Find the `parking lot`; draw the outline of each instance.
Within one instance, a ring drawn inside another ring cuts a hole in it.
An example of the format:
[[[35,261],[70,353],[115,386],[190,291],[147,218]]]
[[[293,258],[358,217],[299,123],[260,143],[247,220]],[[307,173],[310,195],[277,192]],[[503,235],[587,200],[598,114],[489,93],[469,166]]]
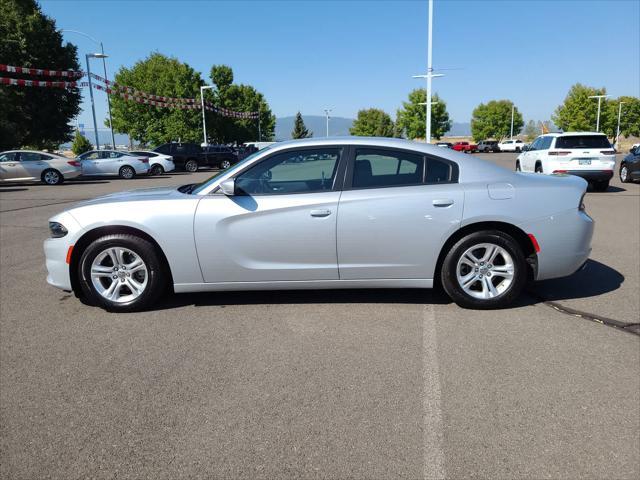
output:
[[[211,171],[125,179],[74,180],[57,187],[35,184],[0,184],[0,464],[3,478],[444,478],[636,478],[640,477],[640,347],[640,231],[640,184],[621,184],[616,175],[608,192],[587,194],[585,207],[596,223],[592,257],[585,269],[568,278],[534,284],[515,308],[497,311],[461,310],[441,293],[417,290],[246,292],[178,295],[166,298],[157,310],[132,314],[113,314],[83,305],[74,296],[47,286],[42,242],[48,234],[47,218],[77,201],[125,189],[192,183],[207,178]],[[480,155],[513,169],[515,154]]]

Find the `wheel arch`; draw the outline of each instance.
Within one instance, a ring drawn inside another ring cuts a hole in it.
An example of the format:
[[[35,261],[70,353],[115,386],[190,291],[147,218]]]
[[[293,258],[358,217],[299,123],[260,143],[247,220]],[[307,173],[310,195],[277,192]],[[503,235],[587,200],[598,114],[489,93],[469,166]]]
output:
[[[537,270],[537,254],[534,246],[529,236],[520,228],[510,223],[499,221],[481,221],[469,224],[453,232],[445,242],[442,247],[438,256],[433,280],[435,285],[440,283],[441,270],[444,259],[454,244],[467,235],[475,232],[489,230],[495,230],[503,232],[511,236],[518,244],[522,249],[528,265],[527,274],[529,280],[535,279]]]
[[[147,233],[137,228],[123,225],[114,225],[112,226],[103,226],[92,229],[84,233],[76,242],[73,248],[72,255],[69,264],[69,272],[72,289],[77,295],[81,292],[78,276],[78,265],[83,253],[88,246],[96,239],[106,235],[119,234],[128,234],[142,238],[150,242],[155,248],[166,268],[169,278],[168,284],[169,288],[173,289],[173,278],[170,265],[164,252],[155,239]]]

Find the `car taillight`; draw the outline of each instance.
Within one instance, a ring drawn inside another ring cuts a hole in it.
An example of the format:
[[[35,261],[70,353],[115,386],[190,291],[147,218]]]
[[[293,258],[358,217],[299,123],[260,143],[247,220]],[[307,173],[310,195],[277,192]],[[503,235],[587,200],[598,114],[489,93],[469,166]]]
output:
[[[548,152],[549,157],[550,156],[565,156],[571,153],[572,152],[566,151],[552,151]]]
[[[613,150],[606,150],[604,151],[600,151],[601,154],[606,155],[615,155],[615,151]]]
[[[67,163],[72,166],[75,167],[80,167],[81,165],[82,164],[78,161],[74,160],[72,161],[68,161]]]

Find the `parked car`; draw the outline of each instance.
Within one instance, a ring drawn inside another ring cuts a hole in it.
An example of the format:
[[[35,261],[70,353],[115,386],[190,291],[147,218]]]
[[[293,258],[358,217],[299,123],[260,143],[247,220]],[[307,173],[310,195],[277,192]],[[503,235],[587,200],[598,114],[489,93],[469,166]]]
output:
[[[437,142],[435,145],[442,148],[452,148],[453,146],[453,144],[449,142]]]
[[[139,156],[129,153],[116,150],[106,150],[94,150],[86,152],[77,157],[81,164],[82,172],[82,176],[118,176],[124,179],[131,179],[138,175],[147,174],[149,170],[149,161],[148,157]]]
[[[130,154],[142,157],[147,157],[149,160],[149,175],[158,175],[175,170],[175,165],[171,156],[151,151],[138,150],[129,152]]]
[[[501,151],[498,144],[499,142],[495,140],[483,140],[479,142],[477,146],[477,150],[480,152],[487,153],[492,152],[496,153]]]
[[[510,140],[504,140],[498,144],[499,151],[504,152],[519,152],[523,151],[527,144],[519,139],[512,139]]]
[[[477,146],[478,145],[467,142],[456,142],[451,148],[456,151],[466,153],[472,153],[477,151]]]
[[[231,147],[224,145],[210,145],[204,148],[207,158],[207,162],[209,166],[215,168],[226,169],[238,162],[238,157],[235,151]]]
[[[629,150],[629,154],[625,156],[621,163],[619,172],[620,180],[624,183],[629,183],[633,181],[640,180],[640,144],[638,144]]]
[[[590,182],[596,191],[603,191],[607,190],[615,165],[615,152],[606,136],[596,132],[569,132],[565,133],[551,133],[538,136],[526,150],[517,157],[516,164],[516,170],[549,174],[567,174],[579,176]]]
[[[0,153],[0,181],[4,182],[23,181],[40,181],[45,184],[50,185],[62,184],[64,180],[78,177],[81,173],[80,164],[78,161],[54,154],[29,150],[13,150]]]
[[[49,284],[64,290],[73,290],[87,301],[114,311],[129,311],[151,306],[169,289],[179,292],[247,290],[350,288],[429,288],[440,282],[450,297],[461,306],[486,309],[507,306],[518,297],[528,279],[541,280],[571,275],[588,259],[594,225],[581,203],[588,183],[574,176],[525,176],[480,159],[430,145],[397,139],[349,137],[287,141],[264,149],[202,183],[113,194],[76,205],[50,219],[51,237],[44,242]]]

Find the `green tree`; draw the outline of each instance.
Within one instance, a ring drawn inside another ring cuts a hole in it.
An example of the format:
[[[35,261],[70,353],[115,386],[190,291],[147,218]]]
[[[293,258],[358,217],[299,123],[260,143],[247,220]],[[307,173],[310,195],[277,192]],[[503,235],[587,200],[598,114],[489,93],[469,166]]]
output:
[[[538,136],[541,131],[538,124],[533,120],[529,120],[524,128],[522,133],[525,135],[527,141],[529,142],[533,140]]]
[[[571,87],[562,105],[557,107],[552,119],[556,126],[564,131],[595,131],[597,122],[597,110],[598,100],[588,97],[595,95],[606,95],[606,89],[602,88],[598,89],[577,83]],[[617,117],[613,120],[613,112],[608,106],[609,102],[605,102],[603,98],[601,106],[600,125],[602,130],[604,131],[603,127],[609,126],[613,122],[617,121]]]
[[[301,114],[300,112],[297,112],[295,119],[293,132],[292,130],[291,135],[292,139],[300,139],[312,137],[312,133],[307,129]]]
[[[409,95],[407,102],[403,102],[403,107],[397,111],[396,122],[398,133],[404,134],[408,139],[425,138],[426,126],[426,111],[424,103],[426,102],[426,90],[422,88],[413,90]],[[438,102],[432,105],[431,116],[431,132],[433,138],[440,139],[451,127],[452,123],[446,108],[446,103],[436,94],[432,94],[432,102]]]
[[[241,143],[252,140],[258,140],[259,134],[262,141],[269,141],[273,139],[275,132],[275,117],[272,113],[268,104],[263,95],[250,85],[238,84],[233,84],[233,72],[230,67],[223,65],[216,65],[210,70],[211,79],[217,87],[216,91],[206,94],[208,99],[217,106],[240,112],[259,112],[260,119],[241,119],[226,117],[214,112],[207,112],[207,130],[210,137],[221,143],[230,143],[234,142]]]
[[[639,97],[624,96],[606,102],[606,112],[603,116],[601,112],[601,130],[613,139],[617,132],[618,111],[620,102],[623,102],[620,119],[620,134],[626,137],[631,136],[640,136],[640,101]]]
[[[155,145],[176,140],[195,142],[200,142],[202,138],[202,119],[200,110],[158,107],[142,104],[113,95],[111,105],[114,131],[128,134],[133,139],[142,143]],[[138,62],[131,68],[122,67],[115,75],[115,82],[120,85],[131,87],[146,93],[177,98],[195,98],[199,96],[199,90],[203,82],[199,73],[186,64],[158,53],[154,53],[145,59]]]
[[[73,127],[68,124],[80,111],[81,94],[78,88],[52,88],[0,86],[0,150],[27,145],[31,145],[37,148],[54,148],[73,137]],[[33,67],[57,70],[80,70],[76,47],[70,43],[63,44],[63,39],[53,19],[44,15],[35,0],[0,0],[0,62],[11,65]],[[5,75],[14,78],[24,78],[29,79],[34,77],[11,73]]]
[[[472,136],[477,141],[489,138],[501,139],[510,135],[511,129],[511,116],[513,103],[509,100],[492,100],[485,104],[480,104],[474,110],[472,114],[471,124]],[[522,115],[516,107],[514,110],[514,115],[513,130],[514,134],[518,134],[524,125],[524,121]]]
[[[71,150],[76,156],[80,155],[85,152],[90,151],[93,147],[91,143],[85,136],[81,134],[79,130],[76,130],[74,140],[72,144]]]
[[[359,111],[356,119],[350,129],[350,135],[363,136],[390,137],[395,136],[395,128],[394,123],[389,115],[381,109],[369,108],[371,109],[364,109]]]

